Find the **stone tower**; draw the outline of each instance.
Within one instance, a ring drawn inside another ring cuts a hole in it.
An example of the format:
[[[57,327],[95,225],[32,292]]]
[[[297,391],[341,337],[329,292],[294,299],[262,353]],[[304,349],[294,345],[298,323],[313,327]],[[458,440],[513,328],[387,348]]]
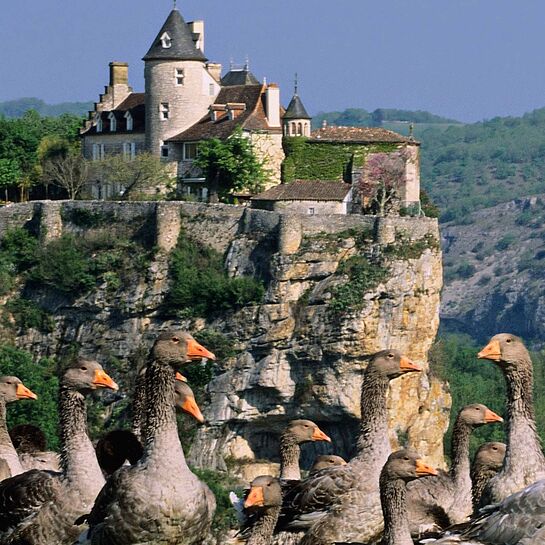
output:
[[[284,136],[310,136],[311,132],[311,118],[308,114],[298,94],[298,87],[297,74],[295,80],[294,94],[283,117],[283,132]]]
[[[208,113],[208,108],[220,90],[219,82],[211,75],[214,65],[208,67],[206,58],[203,52],[204,46],[204,23],[200,21],[186,23],[176,7],[171,12],[144,58],[145,66],[146,124],[146,149],[152,153],[170,160],[180,160],[181,156],[175,158],[173,148],[164,145],[165,140],[181,132],[195,123]]]

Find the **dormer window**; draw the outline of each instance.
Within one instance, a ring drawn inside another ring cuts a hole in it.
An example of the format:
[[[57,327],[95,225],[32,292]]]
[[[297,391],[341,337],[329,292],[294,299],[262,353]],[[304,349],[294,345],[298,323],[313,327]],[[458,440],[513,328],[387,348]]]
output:
[[[96,119],[96,132],[99,133],[103,131],[103,122],[101,117],[100,114],[98,114],[95,119]]]
[[[126,120],[126,130],[128,131],[132,131],[133,129],[133,119],[132,114],[128,111],[127,111],[124,116]]]
[[[172,40],[168,32],[165,32],[161,35],[160,39],[162,47],[166,49],[170,48],[172,45]]]
[[[184,74],[184,70],[180,68],[176,68],[175,71],[175,81],[177,86],[182,86],[184,83],[184,79],[185,75]]]
[[[117,128],[117,120],[113,112],[111,112],[108,117],[110,124],[110,132],[115,132]]]

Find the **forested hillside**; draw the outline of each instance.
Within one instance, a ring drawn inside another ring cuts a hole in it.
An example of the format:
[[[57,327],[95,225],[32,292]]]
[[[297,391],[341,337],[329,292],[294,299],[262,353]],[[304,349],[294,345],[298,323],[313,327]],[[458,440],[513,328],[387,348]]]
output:
[[[69,102],[54,104],[47,104],[41,99],[30,97],[32,98],[22,98],[8,101],[0,102],[0,117],[4,116],[10,118],[20,118],[28,111],[33,110],[43,116],[50,116],[55,117],[64,114],[71,114],[79,116],[85,115],[93,106],[93,102]]]

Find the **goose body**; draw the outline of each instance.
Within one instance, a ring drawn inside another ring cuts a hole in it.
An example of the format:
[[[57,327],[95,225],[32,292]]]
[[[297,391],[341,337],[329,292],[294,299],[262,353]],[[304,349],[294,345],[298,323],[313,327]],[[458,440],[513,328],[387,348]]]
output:
[[[472,498],[472,483],[470,473],[469,444],[471,434],[474,429],[482,425],[497,422],[503,422],[502,418],[482,404],[472,404],[461,409],[458,414],[453,428],[451,457],[452,465],[449,472],[442,472],[438,475],[412,481],[407,486],[408,494],[409,518],[411,522],[411,531],[414,536],[419,536],[427,531],[437,531],[452,525],[466,521],[473,511]]]
[[[175,373],[171,365],[184,363],[179,337],[173,332],[161,334],[154,345],[146,371],[146,411],[144,456],[134,466],[121,468],[111,477],[100,493],[88,518],[89,530],[79,541],[96,545],[139,544],[190,545],[202,543],[207,537],[215,507],[215,500],[208,487],[197,478],[187,466],[178,435],[174,406],[174,391]]]
[[[89,509],[104,482],[91,442],[87,434],[85,396],[93,390],[106,387],[117,389],[116,385],[97,362],[81,359],[66,371],[60,384],[59,403],[61,442],[61,473],[33,470],[17,475],[0,483],[0,544],[49,545],[71,544],[79,532],[73,521]]]
[[[331,468],[332,467],[346,465],[347,462],[340,456],[334,455],[319,455],[315,460],[312,466],[309,471],[309,475],[312,475],[323,469]]]
[[[383,524],[379,493],[379,474],[391,451],[388,435],[386,397],[390,380],[409,372],[421,370],[396,350],[386,350],[376,354],[367,367],[362,384],[361,405],[361,429],[358,441],[358,454],[347,464],[321,470],[309,477],[293,488],[284,500],[285,511],[283,524],[290,530],[308,530],[301,542],[305,545],[328,545],[335,542],[353,541],[365,542],[375,538],[382,532]]]
[[[490,479],[496,475],[503,465],[506,449],[506,444],[499,442],[489,442],[481,445],[477,451],[474,458],[471,469],[472,491],[472,502],[475,511],[479,506],[482,494]]]
[[[27,471],[34,469],[48,470],[57,472],[60,471],[60,458],[57,452],[47,451],[47,440],[43,431],[39,428],[31,424],[20,424],[10,429],[9,433],[24,470]]]
[[[497,475],[490,479],[481,497],[481,506],[501,501],[510,495],[524,488],[539,479],[545,478],[545,461],[536,427],[533,399],[533,368],[530,356],[521,339],[511,334],[503,333],[494,336],[478,355],[479,358],[492,361],[500,368],[506,381],[507,389],[507,447],[503,467]]]

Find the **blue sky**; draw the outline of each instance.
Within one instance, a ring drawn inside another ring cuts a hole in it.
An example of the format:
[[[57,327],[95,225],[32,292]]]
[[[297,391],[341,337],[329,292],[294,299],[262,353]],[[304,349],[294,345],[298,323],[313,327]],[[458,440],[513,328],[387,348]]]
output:
[[[255,76],[280,83],[284,105],[291,99],[294,71],[300,74],[300,93],[310,113],[356,107],[372,110],[378,107],[421,109],[466,121],[522,113],[545,105],[545,2],[539,0],[297,0],[178,0],[178,7],[186,20],[205,19],[206,28],[206,53],[209,59],[228,65],[231,58],[240,63],[248,56]],[[130,78],[135,90],[143,90],[143,57],[173,5],[171,0],[5,0],[0,21],[0,101],[32,95],[50,102],[96,100],[108,78],[107,64],[113,59],[130,62]]]

